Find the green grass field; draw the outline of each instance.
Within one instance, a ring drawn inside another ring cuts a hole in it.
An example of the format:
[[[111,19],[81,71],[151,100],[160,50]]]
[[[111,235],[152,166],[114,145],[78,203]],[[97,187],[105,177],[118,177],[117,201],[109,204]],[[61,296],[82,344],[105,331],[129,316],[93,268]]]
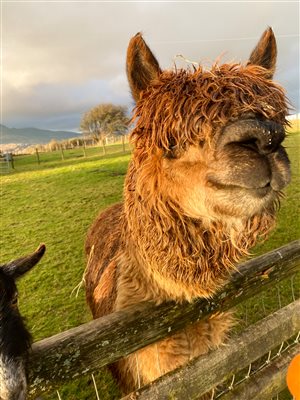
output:
[[[84,291],[80,289],[78,297],[71,293],[81,280],[85,265],[83,247],[87,229],[99,211],[116,202],[121,201],[124,178],[131,152],[123,153],[121,147],[110,147],[107,155],[103,156],[100,148],[92,150],[85,159],[81,150],[65,151],[65,161],[56,153],[40,154],[41,164],[37,165],[36,156],[21,156],[15,158],[15,171],[0,177],[1,187],[1,263],[30,252],[42,242],[46,244],[47,251],[42,262],[25,277],[19,284],[21,311],[26,318],[35,341],[52,335],[88,321],[91,317],[85,304]],[[300,132],[290,134],[285,143],[292,165],[293,176],[292,181],[286,191],[286,198],[283,202],[279,215],[277,227],[267,242],[258,246],[252,253],[260,254],[299,238],[300,231],[299,216],[300,168],[299,164]],[[67,385],[59,391],[62,400],[80,400],[96,398],[91,379],[87,378]],[[103,400],[117,398],[118,391],[109,374],[104,371],[95,378]],[[241,308],[239,314],[247,313],[247,320],[253,321],[260,306],[259,301],[255,299]],[[274,293],[270,292],[264,301],[268,309],[276,308],[278,297],[274,288]],[[289,283],[282,286],[282,303],[289,302],[291,296]],[[48,399],[58,399],[57,394],[44,397]],[[299,288],[299,280],[294,284]]]

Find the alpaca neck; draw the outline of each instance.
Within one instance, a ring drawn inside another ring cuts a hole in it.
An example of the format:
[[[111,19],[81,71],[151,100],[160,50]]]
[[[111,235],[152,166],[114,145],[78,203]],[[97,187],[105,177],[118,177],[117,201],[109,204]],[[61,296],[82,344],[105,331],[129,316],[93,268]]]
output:
[[[166,292],[169,299],[182,300],[191,300],[196,297],[208,297],[214,294],[229,276],[229,272],[234,269],[234,265],[243,256],[247,254],[248,249],[254,245],[257,239],[270,225],[272,218],[265,216],[254,217],[250,220],[240,223],[239,230],[232,224],[228,225],[220,222],[211,222],[208,227],[199,219],[195,220],[179,214],[166,204],[163,211],[142,201],[136,201],[135,194],[132,190],[125,197],[125,210],[126,228],[124,234],[124,241],[128,250],[128,255],[135,265],[148,280],[149,284],[156,285]]]

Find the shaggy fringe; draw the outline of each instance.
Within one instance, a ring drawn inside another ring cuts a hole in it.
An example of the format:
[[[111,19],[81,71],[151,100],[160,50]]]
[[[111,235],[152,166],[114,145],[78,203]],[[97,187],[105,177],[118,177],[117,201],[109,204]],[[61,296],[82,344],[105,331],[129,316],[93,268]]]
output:
[[[284,125],[288,125],[286,118],[288,111],[287,101],[283,88],[268,78],[269,71],[261,67],[253,65],[231,64],[219,65],[215,64],[210,71],[203,70],[201,66],[195,71],[180,70],[176,71],[164,71],[159,77],[143,94],[136,107],[133,119],[136,125],[131,135],[131,139],[135,145],[138,160],[142,161],[150,154],[158,154],[161,150],[168,151],[170,146],[176,146],[180,149],[184,149],[189,143],[198,145],[200,141],[213,139],[213,132],[217,132],[220,127],[238,118],[244,113],[251,112]]]

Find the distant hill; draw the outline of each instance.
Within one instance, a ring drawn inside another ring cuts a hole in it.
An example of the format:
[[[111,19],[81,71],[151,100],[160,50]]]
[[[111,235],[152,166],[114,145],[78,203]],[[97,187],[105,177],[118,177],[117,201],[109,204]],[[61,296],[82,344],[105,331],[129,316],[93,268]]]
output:
[[[48,143],[53,139],[60,141],[72,138],[76,138],[79,134],[75,132],[63,131],[53,131],[35,128],[9,128],[3,125],[0,125],[1,131],[0,143],[3,144],[15,143],[30,144],[44,144]]]

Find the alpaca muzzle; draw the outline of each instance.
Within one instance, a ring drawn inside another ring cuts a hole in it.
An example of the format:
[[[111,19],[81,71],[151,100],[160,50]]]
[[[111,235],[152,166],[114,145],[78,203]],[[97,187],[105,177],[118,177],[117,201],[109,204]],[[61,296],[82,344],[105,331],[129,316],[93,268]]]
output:
[[[209,182],[216,188],[224,190],[243,189],[251,190],[253,195],[263,197],[268,194],[273,190],[277,192],[283,189],[290,182],[290,173],[289,160],[285,150],[281,144],[284,139],[285,135],[284,129],[282,125],[269,120],[259,120],[254,119],[244,119],[231,123],[224,128],[216,142],[216,152],[214,169],[207,177]]]
[[[222,133],[220,139],[219,137],[218,149],[234,144],[245,148],[245,147],[256,151],[263,156],[277,151],[278,148],[284,139],[285,133],[283,126],[275,122],[267,120],[266,121],[255,119],[246,119],[244,120],[240,120],[226,126]]]

